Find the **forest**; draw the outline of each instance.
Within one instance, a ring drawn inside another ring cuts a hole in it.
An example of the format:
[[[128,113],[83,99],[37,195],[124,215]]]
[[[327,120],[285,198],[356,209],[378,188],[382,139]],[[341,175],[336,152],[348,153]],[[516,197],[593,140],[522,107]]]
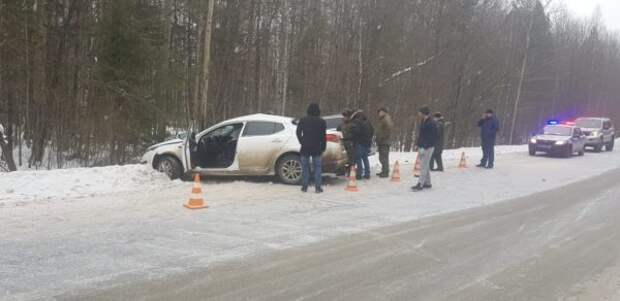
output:
[[[389,109],[397,126],[393,150],[409,151],[415,138],[417,108],[425,104],[447,116],[447,148],[479,145],[476,121],[487,107],[495,110],[502,124],[499,144],[521,144],[549,118],[570,119],[581,115],[608,116],[620,123],[620,35],[605,28],[598,11],[587,19],[576,18],[557,0],[0,0],[0,141],[3,169],[97,166],[135,162],[145,148],[189,127],[202,129],[228,118],[260,112],[300,117],[309,102],[319,102],[325,114],[336,114],[347,108],[359,108],[372,114],[382,105]]]

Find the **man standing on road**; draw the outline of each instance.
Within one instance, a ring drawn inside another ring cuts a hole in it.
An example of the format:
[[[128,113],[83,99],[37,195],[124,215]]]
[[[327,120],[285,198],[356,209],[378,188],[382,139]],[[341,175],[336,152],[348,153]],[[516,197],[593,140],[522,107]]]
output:
[[[372,144],[372,139],[374,135],[374,129],[368,118],[366,116],[360,109],[351,115],[352,128],[351,129],[352,137],[355,147],[355,159],[357,167],[357,179],[370,179],[370,164],[368,158]]]
[[[312,161],[314,172],[314,181],[316,193],[323,193],[322,185],[321,170],[322,164],[321,157],[326,149],[326,122],[320,116],[321,112],[318,104],[312,102],[307,109],[307,115],[300,120],[297,129],[296,134],[301,146],[300,155],[301,153],[302,175],[302,192],[307,192],[310,179],[310,159]]]
[[[420,109],[418,113],[418,118],[421,122],[416,145],[418,149],[419,155],[421,162],[421,171],[418,184],[411,189],[414,191],[419,191],[432,188],[430,169],[430,162],[438,137],[436,123],[430,115],[430,109],[425,106]]]
[[[389,156],[391,140],[393,128],[393,121],[386,108],[383,107],[378,110],[378,117],[379,121],[376,133],[376,143],[378,148],[379,156],[379,160],[382,166],[381,172],[376,175],[382,178],[386,178],[389,177],[390,167]]]
[[[437,143],[435,146],[431,160],[430,170],[435,171],[444,172],[443,164],[442,155],[444,147],[444,131],[445,123],[443,115],[439,112],[433,113],[433,118],[436,123],[437,129]],[[435,169],[435,163],[438,166]]]
[[[346,170],[346,176],[348,177],[350,174],[351,165],[352,167],[355,163],[355,152],[354,143],[352,137],[352,130],[351,132],[352,125],[351,116],[353,113],[350,109],[345,109],[342,113],[343,119],[342,123],[338,129],[342,134],[343,137],[342,140],[343,145],[347,154],[347,162],[345,166]]]
[[[497,132],[498,132],[500,127],[498,119],[495,116],[493,111],[490,109],[484,113],[482,119],[478,120],[478,125],[481,129],[481,138],[483,155],[482,159],[480,163],[477,167],[490,169],[494,168],[494,147],[495,145]]]

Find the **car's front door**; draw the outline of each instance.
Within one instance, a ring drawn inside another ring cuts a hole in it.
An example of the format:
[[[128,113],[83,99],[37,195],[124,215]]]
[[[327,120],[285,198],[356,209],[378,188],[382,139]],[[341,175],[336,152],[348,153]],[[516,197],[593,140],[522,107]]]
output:
[[[284,125],[278,122],[258,121],[249,121],[246,126],[239,141],[238,156],[239,168],[243,173],[254,174],[262,174],[275,164],[276,157],[282,148],[291,137],[290,131],[287,131]]]
[[[211,171],[234,169],[234,164],[236,160],[239,138],[243,127],[243,123],[232,123],[217,127],[198,137],[197,143],[191,154],[192,165],[201,169],[207,169]]]

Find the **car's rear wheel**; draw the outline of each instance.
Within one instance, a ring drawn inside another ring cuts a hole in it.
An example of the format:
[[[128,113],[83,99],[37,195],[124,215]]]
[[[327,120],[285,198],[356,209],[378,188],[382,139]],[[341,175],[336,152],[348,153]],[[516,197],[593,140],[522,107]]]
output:
[[[165,156],[158,158],[156,165],[156,169],[161,172],[166,174],[169,178],[173,180],[181,178],[183,175],[183,168],[180,162],[175,158],[171,156]]]
[[[302,171],[301,160],[299,155],[289,154],[284,156],[279,159],[276,165],[276,175],[279,181],[286,184],[291,185],[300,185],[302,178]]]
[[[615,137],[612,137],[611,141],[606,145],[606,151],[610,151],[609,152],[613,151],[615,142]]]

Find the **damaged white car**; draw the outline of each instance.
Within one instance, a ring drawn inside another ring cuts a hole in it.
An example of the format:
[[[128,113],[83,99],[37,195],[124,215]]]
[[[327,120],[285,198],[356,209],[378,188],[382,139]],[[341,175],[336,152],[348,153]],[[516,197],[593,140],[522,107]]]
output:
[[[299,184],[301,180],[301,165],[299,152],[301,147],[296,137],[296,124],[295,119],[288,117],[260,114],[256,114],[227,120],[209,128],[197,134],[191,133],[186,137],[180,136],[175,139],[157,144],[148,148],[141,161],[166,174],[172,179],[181,178],[188,174],[197,173],[207,176],[267,176],[274,175],[282,182],[288,184]],[[323,156],[323,168],[325,173],[343,173],[347,157],[344,148],[340,142],[342,135],[336,128],[339,124],[340,116],[325,117],[328,124],[327,139],[327,149]]]

